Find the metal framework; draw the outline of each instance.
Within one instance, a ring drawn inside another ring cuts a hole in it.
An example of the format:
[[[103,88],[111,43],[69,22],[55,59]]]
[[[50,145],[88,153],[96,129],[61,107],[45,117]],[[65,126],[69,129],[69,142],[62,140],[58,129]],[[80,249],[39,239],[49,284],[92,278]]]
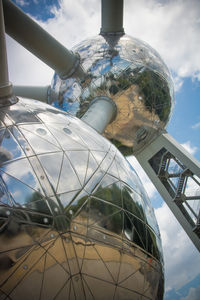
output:
[[[152,143],[136,154],[136,157],[143,168],[154,184],[158,191],[188,235],[198,250],[200,251],[200,163],[193,157],[167,133],[165,132],[155,139]]]

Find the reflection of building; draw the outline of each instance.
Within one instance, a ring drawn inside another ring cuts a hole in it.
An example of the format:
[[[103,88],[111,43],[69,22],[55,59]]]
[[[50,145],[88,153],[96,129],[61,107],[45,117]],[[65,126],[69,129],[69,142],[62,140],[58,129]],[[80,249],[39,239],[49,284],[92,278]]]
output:
[[[157,52],[147,44],[135,38],[123,34],[113,49],[101,35],[84,41],[73,48],[73,51],[79,53],[81,60],[81,64],[87,73],[86,79],[81,80],[71,77],[65,80],[61,80],[57,74],[54,75],[52,82],[51,90],[53,97],[49,96],[49,102],[58,107],[80,117],[86,112],[91,102],[95,97],[104,96],[110,97],[116,103],[117,109],[117,116],[113,122],[107,126],[104,135],[112,141],[123,154],[128,155],[132,154],[135,150],[141,146],[141,138],[146,139],[144,143],[150,142],[166,125],[170,117],[173,104],[173,86],[171,77],[168,69]],[[141,128],[146,131],[144,137],[139,137]]]
[[[162,253],[159,232],[152,207],[135,172],[117,149],[95,131],[79,120],[47,105],[26,100],[12,106],[8,110],[4,108],[4,117],[2,117],[2,147],[9,153],[13,153],[1,165],[0,246],[0,259],[2,263],[0,269],[0,291],[1,299],[72,299],[102,299],[102,290],[104,299],[141,299],[161,299],[163,291]]]

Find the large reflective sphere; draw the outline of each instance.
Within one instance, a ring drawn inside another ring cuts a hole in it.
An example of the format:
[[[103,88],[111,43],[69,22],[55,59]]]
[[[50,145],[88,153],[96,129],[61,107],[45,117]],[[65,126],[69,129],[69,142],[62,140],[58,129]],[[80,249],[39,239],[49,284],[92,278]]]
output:
[[[116,148],[107,140],[80,120],[48,105],[29,100],[20,100],[17,104],[1,109],[0,114],[0,273],[0,300],[11,299],[15,300],[24,299],[61,299],[126,299],[155,300],[162,299],[163,289],[163,265],[159,231],[152,207],[136,174],[132,168]]]
[[[169,119],[171,113],[173,101],[173,85],[169,71],[157,52],[144,42],[125,35],[119,39],[118,43],[113,46],[112,40],[106,41],[101,35],[84,41],[75,47],[73,51],[79,53],[82,65],[87,75],[85,80],[81,81],[75,78],[70,78],[62,81],[56,73],[52,82],[52,92],[49,101],[53,105],[80,117],[84,114],[93,99],[98,96],[107,96],[113,99],[117,106],[118,112],[116,119],[110,124],[106,128],[104,135],[108,138],[120,149],[123,154],[131,154],[139,149],[158,135],[160,129],[165,127]]]

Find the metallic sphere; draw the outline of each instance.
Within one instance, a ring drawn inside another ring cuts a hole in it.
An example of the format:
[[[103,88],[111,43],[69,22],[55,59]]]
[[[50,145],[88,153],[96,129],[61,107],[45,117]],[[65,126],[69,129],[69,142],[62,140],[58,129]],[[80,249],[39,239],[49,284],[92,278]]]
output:
[[[106,96],[112,98],[117,105],[118,113],[116,119],[110,124],[106,128],[104,135],[114,143],[123,154],[129,155],[141,148],[158,135],[160,130],[164,129],[169,120],[173,104],[173,86],[171,76],[166,66],[160,57],[158,53],[145,43],[137,39],[124,35],[117,41],[112,39],[112,37],[105,39],[101,35],[84,41],[72,49],[79,54],[81,64],[87,75],[83,81],[72,77],[62,81],[56,73],[53,77],[51,95],[48,102],[81,118],[94,98],[100,96]]]
[[[14,105],[2,108],[0,114],[0,277],[0,299],[31,299],[102,299],[102,291],[104,299],[150,299],[155,300],[162,299],[163,289],[163,264],[159,230],[151,204],[136,173],[119,151],[107,140],[91,128],[75,117],[46,104],[24,99]]]

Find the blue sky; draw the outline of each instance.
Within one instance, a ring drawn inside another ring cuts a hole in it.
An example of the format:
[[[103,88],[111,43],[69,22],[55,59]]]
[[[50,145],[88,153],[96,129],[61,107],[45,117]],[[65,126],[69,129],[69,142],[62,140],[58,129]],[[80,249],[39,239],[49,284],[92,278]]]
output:
[[[124,19],[124,27],[126,33],[147,42],[158,51],[172,72],[175,86],[175,105],[174,112],[167,128],[168,132],[191,153],[200,161],[200,0],[195,0],[124,0],[125,4]],[[162,237],[165,262],[165,273],[166,285],[165,300],[198,300],[200,293],[200,256],[157,192],[136,161],[132,157],[130,160],[142,179],[155,209]],[[98,34],[100,30],[100,0],[68,0],[64,1],[48,0],[15,0],[14,2],[35,19],[42,26],[69,49],[77,43],[88,37]],[[49,85],[54,72],[9,37],[7,39],[10,79],[14,84],[27,85]]]

